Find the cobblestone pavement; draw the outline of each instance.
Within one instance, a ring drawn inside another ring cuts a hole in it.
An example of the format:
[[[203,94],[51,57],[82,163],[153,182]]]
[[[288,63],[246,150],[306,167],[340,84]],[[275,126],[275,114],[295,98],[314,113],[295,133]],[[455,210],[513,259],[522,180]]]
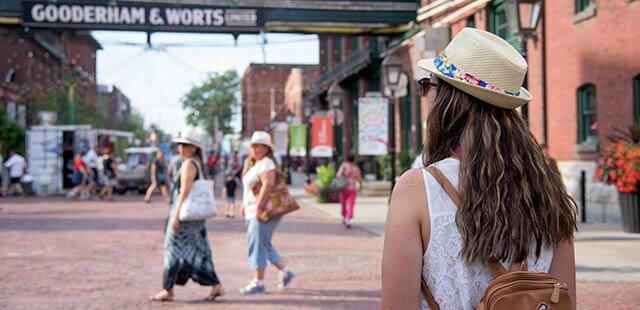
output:
[[[178,308],[251,309],[378,309],[380,301],[380,266],[382,238],[357,228],[346,230],[338,223],[316,207],[305,207],[300,211],[287,216],[278,229],[274,242],[286,259],[290,268],[299,274],[288,291],[276,291],[276,271],[272,268],[268,270],[266,282],[271,292],[262,296],[243,297],[237,292],[252,276],[246,261],[244,247],[244,221],[237,217],[231,220],[221,217],[208,222],[208,231],[216,268],[227,290],[227,295],[213,304],[198,301],[208,293],[208,289],[190,282],[184,287],[176,287],[176,301],[169,303],[152,303],[146,298],[161,288],[163,225],[168,206],[158,200],[150,206],[141,202],[141,196],[118,197],[118,202],[69,202],[62,199],[0,199],[0,309],[115,309]],[[579,282],[579,309],[640,309],[640,282]]]

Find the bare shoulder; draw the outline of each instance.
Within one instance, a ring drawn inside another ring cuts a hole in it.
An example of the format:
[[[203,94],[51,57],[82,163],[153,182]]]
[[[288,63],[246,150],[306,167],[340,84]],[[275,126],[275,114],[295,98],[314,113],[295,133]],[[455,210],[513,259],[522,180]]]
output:
[[[426,193],[424,185],[422,169],[410,169],[401,176],[393,190],[391,201],[391,208],[396,208],[400,207],[404,209],[413,209],[417,210],[421,209],[426,199]]]
[[[422,168],[415,168],[407,171],[401,176],[396,185],[397,190],[409,190],[424,189],[424,184],[423,173]]]

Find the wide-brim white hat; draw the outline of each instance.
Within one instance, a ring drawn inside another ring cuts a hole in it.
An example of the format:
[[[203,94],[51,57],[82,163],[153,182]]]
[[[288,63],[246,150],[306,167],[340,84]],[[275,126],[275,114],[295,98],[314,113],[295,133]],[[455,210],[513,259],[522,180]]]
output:
[[[186,128],[181,131],[179,137],[172,140],[173,143],[180,143],[193,145],[201,149],[202,149],[202,136],[196,129],[192,128]]]
[[[246,143],[246,147],[250,147],[256,144],[260,144],[264,145],[268,147],[275,153],[276,149],[275,145],[272,143],[270,134],[264,131],[255,131],[252,136],[250,141]]]
[[[532,95],[522,86],[527,70],[527,63],[517,50],[506,41],[499,37],[489,32],[473,28],[464,28],[447,46],[437,57],[418,61],[418,67],[428,71],[462,91],[487,103],[506,109],[514,109],[532,101]]]

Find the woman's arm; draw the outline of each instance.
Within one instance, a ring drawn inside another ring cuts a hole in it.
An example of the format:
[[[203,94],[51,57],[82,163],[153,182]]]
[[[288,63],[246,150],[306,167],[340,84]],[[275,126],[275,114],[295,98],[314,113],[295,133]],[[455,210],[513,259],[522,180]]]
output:
[[[336,177],[340,177],[343,176],[344,164],[344,163],[340,165],[336,174]]]
[[[557,245],[554,251],[554,256],[548,273],[555,277],[562,282],[567,284],[569,294],[573,302],[573,309],[576,309],[577,300],[576,293],[576,281],[575,260],[574,243],[573,240],[563,241]]]
[[[190,192],[196,175],[197,170],[195,164],[192,160],[185,160],[181,169],[180,174],[180,180],[181,182],[179,195],[176,202],[177,206],[174,214],[173,219],[172,225],[173,229],[177,231],[179,227],[179,218],[180,210],[184,201]]]
[[[411,170],[402,176],[392,193],[385,229],[385,236],[382,263],[382,309],[418,309],[420,300],[423,258],[424,249],[426,249],[430,228],[426,202],[426,192],[424,188],[421,170]]]
[[[271,195],[272,189],[274,187],[276,179],[276,171],[274,168],[273,170],[265,171],[259,175],[261,183],[262,184],[258,196],[256,197],[256,201],[258,209],[258,214],[262,212],[268,201]]]
[[[151,179],[153,183],[157,183],[156,177],[157,169],[157,163],[154,161],[151,165],[150,173]]]

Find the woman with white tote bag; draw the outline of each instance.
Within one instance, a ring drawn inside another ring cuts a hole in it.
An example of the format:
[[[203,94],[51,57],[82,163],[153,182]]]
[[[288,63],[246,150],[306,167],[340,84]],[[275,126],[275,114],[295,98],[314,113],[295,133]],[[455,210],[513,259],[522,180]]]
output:
[[[179,177],[172,190],[172,203],[169,211],[165,233],[164,254],[163,290],[150,298],[155,301],[173,301],[173,288],[174,284],[183,285],[190,279],[204,286],[212,286],[211,291],[204,301],[213,301],[218,297],[223,295],[224,291],[220,281],[215,271],[208,241],[204,219],[184,221],[185,217],[183,208],[188,207],[185,202],[192,200],[192,191],[197,191],[197,183],[203,183],[204,176],[202,172],[202,149],[200,135],[191,128],[183,131],[180,137],[172,142],[177,143],[180,155],[183,159]]]

